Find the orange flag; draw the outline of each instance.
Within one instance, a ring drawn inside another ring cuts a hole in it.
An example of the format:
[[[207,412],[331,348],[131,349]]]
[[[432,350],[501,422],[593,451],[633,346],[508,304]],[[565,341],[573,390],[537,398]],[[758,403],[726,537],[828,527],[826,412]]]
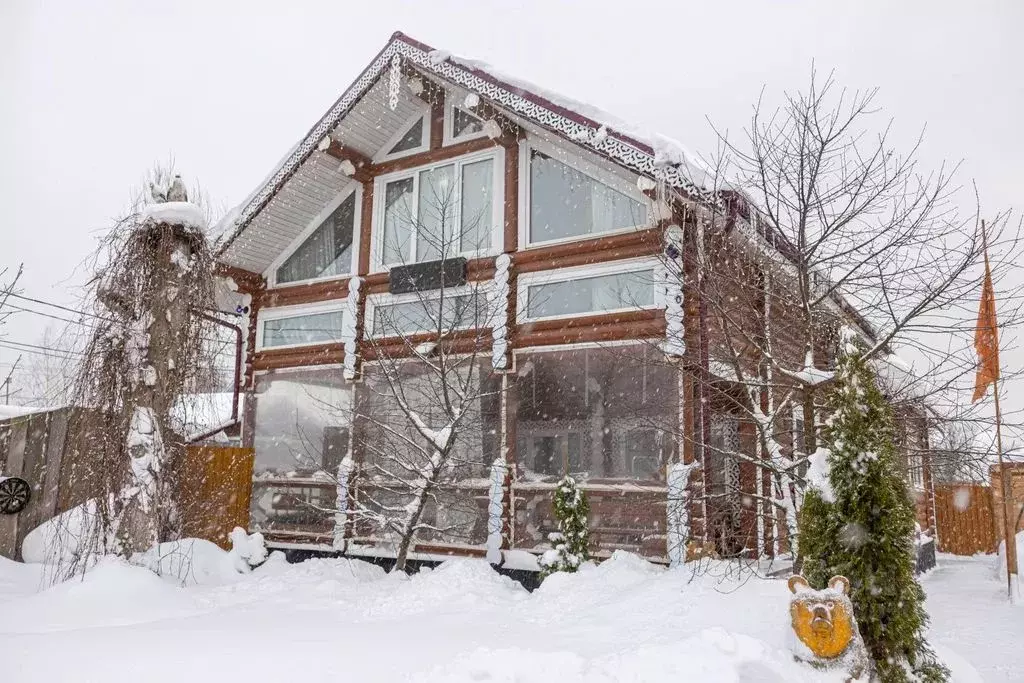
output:
[[[984,395],[989,385],[995,383],[999,376],[998,337],[995,299],[991,276],[986,258],[985,267],[985,276],[980,304],[974,343],[975,348],[979,358],[974,392],[972,402],[976,401]]]

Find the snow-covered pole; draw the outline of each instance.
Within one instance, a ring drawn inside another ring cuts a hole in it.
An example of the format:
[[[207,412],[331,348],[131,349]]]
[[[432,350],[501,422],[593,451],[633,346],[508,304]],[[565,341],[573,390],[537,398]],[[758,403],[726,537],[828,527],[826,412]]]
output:
[[[336,501],[335,524],[333,532],[332,546],[334,550],[342,552],[346,549],[347,533],[347,528],[349,520],[349,500],[351,479],[355,464],[350,453],[339,463],[336,475]]]

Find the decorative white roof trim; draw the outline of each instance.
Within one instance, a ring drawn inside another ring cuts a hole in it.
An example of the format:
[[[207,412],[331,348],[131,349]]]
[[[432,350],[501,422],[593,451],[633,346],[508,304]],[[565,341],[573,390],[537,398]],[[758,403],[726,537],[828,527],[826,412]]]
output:
[[[658,178],[669,185],[706,200],[717,202],[713,193],[697,186],[676,166],[656,163],[654,154],[634,146],[612,134],[598,134],[606,127],[596,121],[594,126],[586,125],[472,72],[471,68],[459,65],[442,53],[432,50],[428,51],[410,43],[404,35],[398,33],[308,133],[292,152],[239,212],[232,226],[225,226],[231,232],[217,251],[223,253],[342,119],[390,65],[395,56],[406,59],[420,68],[494,101],[500,106],[556,132],[573,142],[586,145],[639,173]]]

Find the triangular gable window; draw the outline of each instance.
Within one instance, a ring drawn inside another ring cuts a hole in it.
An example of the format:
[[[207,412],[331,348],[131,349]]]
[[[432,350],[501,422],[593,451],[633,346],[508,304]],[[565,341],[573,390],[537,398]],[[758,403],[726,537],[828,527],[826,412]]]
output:
[[[345,275],[351,273],[352,257],[352,249],[355,227],[356,195],[354,191],[338,207],[288,258],[276,271],[276,283],[281,284],[325,277]]]
[[[394,155],[413,151],[423,146],[424,120],[423,116],[414,122],[405,133],[394,145],[388,152],[388,155]]]
[[[482,133],[484,124],[480,118],[469,112],[458,107],[453,107],[452,116],[452,139]]]

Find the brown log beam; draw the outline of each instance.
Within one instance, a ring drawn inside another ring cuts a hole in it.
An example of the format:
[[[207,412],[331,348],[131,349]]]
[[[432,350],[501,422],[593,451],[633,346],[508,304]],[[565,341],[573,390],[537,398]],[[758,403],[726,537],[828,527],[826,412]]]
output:
[[[372,164],[372,160],[361,152],[350,147],[343,145],[331,137],[329,144],[324,151],[341,162],[347,161],[351,163],[354,168],[353,178],[362,183],[364,183],[372,179],[373,175],[371,172]]]
[[[514,256],[515,269],[519,273],[532,272],[577,265],[600,263],[616,260],[652,255],[660,253],[662,241],[661,228],[650,228],[621,234],[544,247],[532,248],[518,252]]]
[[[343,347],[337,343],[325,343],[298,348],[278,349],[269,349],[256,352],[253,365],[255,370],[270,370],[291,367],[343,363],[344,352]]]
[[[267,308],[342,299],[347,298],[349,280],[347,276],[343,278],[314,283],[280,287],[266,290],[263,294],[260,305]]]
[[[251,294],[260,290],[266,286],[266,280],[261,274],[226,264],[218,261],[214,266],[214,272],[215,276],[233,279],[238,287],[240,292]]]

